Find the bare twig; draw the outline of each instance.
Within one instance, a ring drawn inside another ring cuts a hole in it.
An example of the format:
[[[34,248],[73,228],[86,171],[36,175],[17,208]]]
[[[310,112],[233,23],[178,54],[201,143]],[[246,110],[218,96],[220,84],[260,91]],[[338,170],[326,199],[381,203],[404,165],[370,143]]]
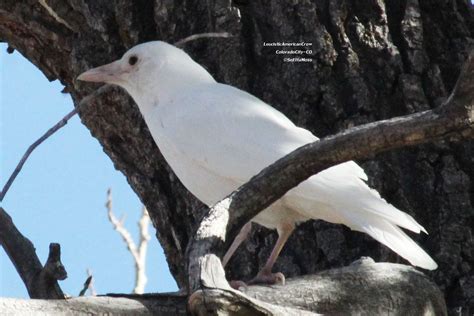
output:
[[[113,212],[112,205],[112,200],[111,189],[108,189],[107,194],[107,200],[106,205],[108,217],[114,228],[119,234],[122,238],[133,257],[135,261],[138,261],[139,259],[136,245],[131,235],[125,228],[120,220],[118,220]]]
[[[74,109],[66,115],[57,123],[52,127],[44,134],[32,144],[28,148],[21,159],[13,172],[3,188],[0,194],[0,201],[3,201],[4,197],[8,191],[11,185],[21,170],[24,164],[34,149],[38,146],[58,130],[67,124],[70,118],[72,118],[76,114],[78,110]]]
[[[84,296],[87,290],[89,289],[93,279],[93,276],[89,274],[85,282],[84,283],[83,287],[78,296]]]
[[[191,41],[204,38],[228,38],[233,37],[233,35],[227,32],[209,32],[207,33],[203,33],[191,35],[174,43],[175,46],[180,47],[185,46],[183,45]]]
[[[94,284],[94,279],[92,271],[88,267],[87,272],[88,277],[91,277],[91,280],[88,287],[91,296],[97,296],[97,293]]]
[[[142,215],[138,223],[139,231],[139,239],[138,254],[139,260],[136,264],[136,284],[134,289],[134,293],[140,294],[144,292],[147,281],[146,270],[146,258],[148,243],[150,239],[150,235],[148,231],[150,220],[150,218],[147,210],[143,205],[142,210]]]
[[[112,89],[111,85],[106,84],[99,88],[89,95],[83,98],[79,104],[70,112],[66,115],[57,123],[52,127],[43,135],[37,140],[32,144],[30,145],[18,164],[0,193],[0,202],[3,200],[10,187],[21,170],[26,161],[34,150],[35,149],[48,138],[61,128],[66,125],[69,120],[83,107],[90,103],[93,99],[106,92]]]
[[[142,215],[138,223],[140,236],[139,239],[139,246],[137,247],[131,235],[123,225],[123,220],[118,220],[113,212],[111,189],[107,190],[107,199],[106,206],[108,213],[108,217],[114,228],[122,238],[133,257],[135,265],[135,285],[133,293],[138,294],[143,294],[147,282],[146,271],[146,258],[147,248],[150,237],[148,230],[150,219],[147,210],[143,206]]]

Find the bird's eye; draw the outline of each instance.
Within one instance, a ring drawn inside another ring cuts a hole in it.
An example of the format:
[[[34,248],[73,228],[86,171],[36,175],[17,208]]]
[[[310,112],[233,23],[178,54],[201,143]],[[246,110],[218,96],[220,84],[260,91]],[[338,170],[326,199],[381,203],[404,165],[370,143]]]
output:
[[[138,57],[134,56],[131,56],[128,61],[129,64],[132,65],[132,66],[136,64],[138,60]]]

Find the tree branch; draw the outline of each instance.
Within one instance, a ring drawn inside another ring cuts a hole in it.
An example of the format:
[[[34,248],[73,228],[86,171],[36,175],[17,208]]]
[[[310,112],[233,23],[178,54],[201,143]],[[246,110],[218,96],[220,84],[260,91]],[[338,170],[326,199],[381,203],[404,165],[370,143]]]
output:
[[[456,141],[473,137],[474,103],[474,51],[472,51],[462,69],[456,85],[449,99],[439,108],[410,115],[372,123],[356,127],[299,148],[266,168],[226,198],[211,207],[202,220],[194,237],[190,241],[187,248],[189,287],[191,293],[200,289],[213,288],[229,288],[223,276],[223,270],[214,254],[221,256],[223,250],[235,237],[242,226],[292,188],[313,175],[330,167],[346,161],[366,158],[385,151],[444,139]]]
[[[87,271],[88,278],[92,278],[91,279],[88,285],[89,293],[92,296],[97,296],[97,292],[96,292],[94,284],[94,279],[93,275],[92,270],[88,268]]]
[[[57,131],[68,123],[68,122],[74,115],[78,113],[82,107],[87,105],[92,99],[105,92],[111,89],[111,85],[104,85],[83,99],[78,105],[78,106],[66,115],[57,123],[52,127],[32,144],[28,148],[11,175],[0,193],[0,202],[3,200],[10,187],[14,181],[21,170],[26,161],[34,150],[42,143]]]
[[[32,144],[29,146],[16,167],[6,183],[0,193],[0,201],[3,201],[3,199],[10,187],[21,170],[26,161],[34,150],[43,142],[58,130],[67,124],[70,118],[72,118],[76,114],[78,110],[74,109],[67,114],[57,123],[52,127]]]
[[[375,263],[370,259],[362,259],[346,267],[322,271],[314,275],[301,276],[289,279],[284,286],[249,286],[243,294],[233,290],[212,289],[200,290],[194,293],[187,304],[186,296],[180,293],[146,294],[142,295],[124,294],[108,294],[107,296],[74,298],[66,301],[53,301],[0,299],[0,311],[4,314],[28,314],[28,312],[40,310],[47,314],[56,314],[61,311],[68,315],[79,310],[83,313],[99,314],[168,315],[186,315],[186,305],[198,315],[291,315],[315,315],[320,313],[326,315],[351,315],[355,314],[372,315],[446,315],[446,309],[442,293],[433,282],[414,268],[398,264],[384,263]]]
[[[144,293],[147,281],[146,268],[146,257],[148,248],[148,244],[151,238],[148,231],[150,219],[147,209],[143,205],[142,210],[142,215],[138,223],[139,231],[139,235],[138,256],[139,260],[136,264],[136,280],[135,284],[134,293],[140,294]]]
[[[96,296],[81,297],[64,300],[30,300],[7,298],[0,298],[0,310],[3,315],[36,315],[40,313],[44,315],[141,315],[186,316],[186,298],[183,296],[169,294],[150,296],[120,297]]]
[[[139,260],[138,255],[137,248],[130,233],[127,231],[123,225],[123,222],[118,220],[115,216],[112,209],[112,202],[111,191],[112,190],[108,189],[107,194],[107,200],[106,205],[108,217],[109,220],[112,224],[114,228],[119,234],[121,236],[127,247],[127,248],[133,257],[135,262]]]
[[[88,289],[91,289],[91,285],[93,280],[93,276],[89,274],[86,280],[83,285],[83,287],[78,296],[80,296],[78,297],[84,296]]]
[[[228,38],[233,37],[233,35],[227,32],[209,32],[207,33],[194,34],[192,35],[187,37],[176,42],[176,43],[173,44],[178,47],[182,47],[187,43],[198,39],[207,38]]]
[[[60,248],[59,244],[50,243],[50,252],[44,268],[36,254],[34,246],[31,241],[21,234],[14,224],[11,218],[4,209],[0,207],[0,242],[15,267],[27,289],[30,298],[57,299],[64,298],[64,295],[56,280],[63,280],[68,276],[60,260]]]
[[[199,315],[207,315],[215,311],[230,315],[230,311],[247,315],[302,315],[306,314],[341,315],[446,315],[446,307],[442,293],[437,286],[423,274],[412,267],[398,264],[386,263],[375,263],[371,258],[363,258],[346,267],[322,271],[313,275],[300,276],[287,280],[286,285],[262,286],[250,286],[241,293],[233,290],[217,289],[198,290],[192,294],[189,300],[190,310]]]
[[[142,215],[138,223],[139,229],[139,243],[138,248],[131,235],[123,224],[123,220],[119,221],[114,215],[112,207],[112,202],[111,189],[108,189],[106,206],[109,220],[112,224],[114,228],[122,238],[126,245],[134,260],[135,266],[135,285],[133,293],[138,294],[143,294],[144,292],[147,281],[146,270],[146,258],[147,248],[150,237],[148,230],[150,219],[147,211],[145,207],[142,208]]]
[[[266,286],[250,286],[244,292],[247,296],[276,305],[295,308],[328,315],[446,315],[446,308],[442,292],[429,278],[411,266],[389,263],[376,263],[370,258],[362,258],[346,267],[322,271],[316,274],[303,276],[291,279],[284,285]]]

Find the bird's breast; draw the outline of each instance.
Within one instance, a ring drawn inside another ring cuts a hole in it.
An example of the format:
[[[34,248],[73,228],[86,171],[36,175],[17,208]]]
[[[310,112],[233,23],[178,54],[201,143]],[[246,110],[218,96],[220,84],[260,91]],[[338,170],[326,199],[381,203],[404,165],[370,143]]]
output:
[[[240,184],[220,176],[213,173],[191,157],[185,153],[183,149],[173,136],[174,136],[167,127],[171,124],[179,124],[165,119],[167,117],[156,117],[152,124],[147,123],[151,133],[159,149],[167,162],[183,185],[194,195],[205,204],[212,205],[226,196],[237,188]]]

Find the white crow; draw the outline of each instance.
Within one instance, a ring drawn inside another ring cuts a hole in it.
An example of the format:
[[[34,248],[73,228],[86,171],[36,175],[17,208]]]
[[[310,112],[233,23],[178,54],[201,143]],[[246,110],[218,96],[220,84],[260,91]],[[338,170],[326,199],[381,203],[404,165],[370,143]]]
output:
[[[296,126],[283,114],[253,95],[229,85],[219,83],[184,51],[162,41],[155,41],[138,45],[126,52],[122,58],[109,64],[88,70],[79,76],[78,80],[115,84],[124,88],[135,100],[154,139],[166,160],[185,187],[204,203],[210,206],[222,199],[264,168],[299,147],[318,140],[310,131]],[[399,210],[381,198],[378,192],[368,187],[365,171],[352,160],[330,168],[310,178],[288,192],[280,199],[251,220],[256,223],[278,231],[279,238],[266,264],[250,283],[269,283],[284,282],[284,276],[280,273],[273,274],[271,270],[282,248],[297,224],[312,219],[320,219],[333,223],[343,224],[352,229],[368,234],[416,266],[431,270],[438,266],[431,257],[403,232],[401,227],[417,233],[427,231],[410,216]],[[227,263],[234,252],[250,231],[250,222],[241,231],[225,255],[223,263]]]

